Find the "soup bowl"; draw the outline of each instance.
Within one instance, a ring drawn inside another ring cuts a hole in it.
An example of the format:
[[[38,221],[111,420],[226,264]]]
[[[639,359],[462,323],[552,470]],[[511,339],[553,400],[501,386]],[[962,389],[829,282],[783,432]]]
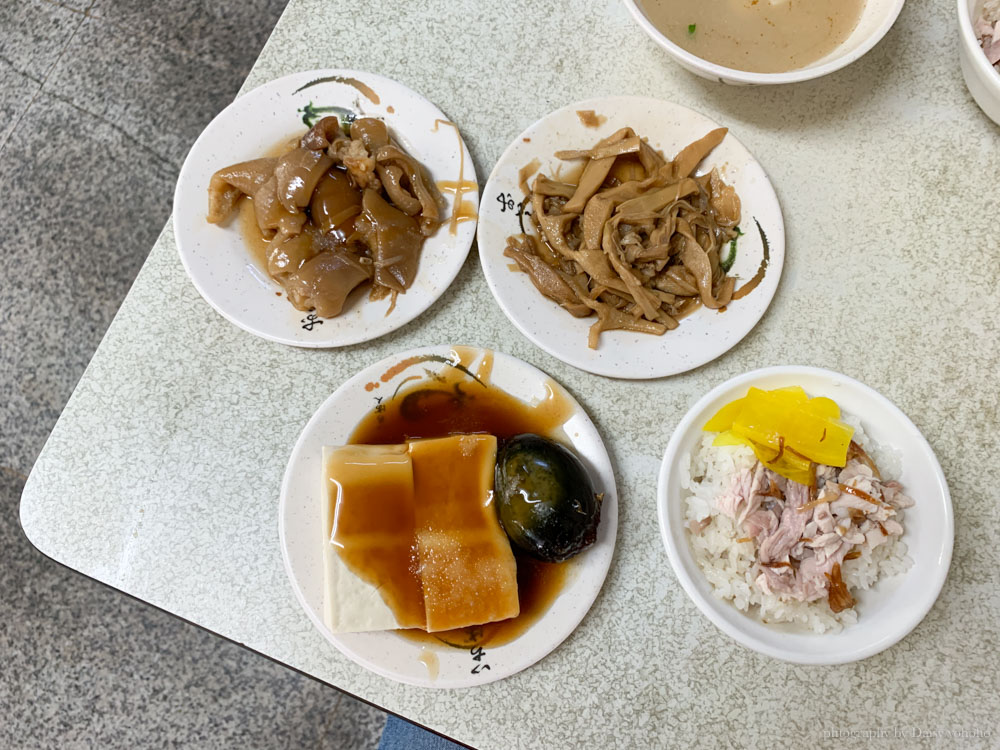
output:
[[[807,66],[779,73],[759,73],[740,70],[716,64],[697,56],[674,43],[651,22],[639,5],[638,0],[624,0],[625,5],[643,30],[667,52],[681,66],[702,77],[733,85],[760,85],[793,83],[817,78],[840,69],[863,56],[881,40],[892,26],[902,9],[905,0],[867,0],[857,25],[848,37],[828,54]]]

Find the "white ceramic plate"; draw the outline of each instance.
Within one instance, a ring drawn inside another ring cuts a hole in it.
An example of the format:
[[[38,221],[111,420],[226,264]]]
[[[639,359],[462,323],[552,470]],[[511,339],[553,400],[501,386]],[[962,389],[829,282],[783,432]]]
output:
[[[539,171],[551,177],[560,164],[564,170],[574,163],[557,160],[553,155],[557,150],[587,148],[621,127],[629,126],[668,158],[718,125],[708,118],[679,105],[655,99],[620,96],[582,101],[554,111],[524,131],[505,151],[484,188],[478,231],[479,255],[488,284],[505,314],[528,339],[550,354],[582,370],[606,376],[635,379],[653,378],[685,372],[716,358],[738,343],[762,317],[776,291],[784,260],[784,224],[778,200],[762,167],[731,132],[704,162],[699,173],[719,167],[726,181],[735,187],[742,203],[744,236],[739,241],[737,259],[732,272],[744,280],[754,276],[763,257],[763,244],[753,220],[758,220],[770,244],[770,265],[762,284],[747,297],[730,305],[726,313],[703,309],[682,320],[679,328],[660,337],[616,330],[602,333],[598,350],[588,349],[588,331],[595,318],[575,318],[535,289],[527,275],[510,269],[511,260],[503,256],[507,236],[521,232],[516,205],[524,198],[519,186],[519,170],[537,158],[541,165]],[[598,128],[584,126],[576,112],[590,110],[607,119]]]
[[[886,649],[908,634],[924,617],[937,598],[947,574],[953,546],[953,516],[950,496],[943,472],[929,444],[905,414],[876,391],[844,375],[817,368],[788,366],[756,370],[732,379],[711,390],[690,409],[670,439],[660,471],[657,500],[660,529],[670,562],[684,589],[701,611],[721,630],[745,646],[772,657],[803,664],[837,664],[860,660]],[[867,435],[880,445],[899,451],[902,473],[897,477],[916,504],[905,512],[903,540],[914,565],[902,575],[882,579],[868,591],[856,591],[858,622],[834,634],[812,634],[790,626],[767,625],[713,595],[710,585],[692,555],[685,531],[680,469],[703,434],[702,426],[722,405],[745,395],[750,386],[768,389],[800,384],[810,396],[826,396],[836,401],[843,411],[859,418]]]
[[[390,299],[368,302],[366,288],[354,291],[340,317],[320,320],[294,308],[280,292],[280,287],[252,259],[240,235],[238,217],[222,227],[207,223],[207,189],[212,173],[225,166],[260,156],[284,141],[305,132],[303,107],[339,107],[384,120],[403,147],[426,167],[434,182],[457,181],[460,175],[477,186],[463,197],[474,209],[478,201],[478,186],[472,159],[457,130],[437,107],[405,86],[379,75],[349,70],[317,70],[293,74],[264,84],[234,101],[213,120],[195,142],[180,172],[174,199],[174,229],[181,259],[196,288],[210,305],[231,322],[256,335],[285,344],[315,348],[343,346],[370,340],[403,326],[428,308],[452,282],[465,260],[475,234],[475,221],[459,222],[453,235],[447,222],[425,243],[415,284],[399,298],[395,310],[387,316]],[[373,90],[377,103],[353,85],[333,79],[355,79]],[[455,195],[443,192],[447,205],[446,217],[454,211]]]
[[[485,657],[475,662],[470,651],[443,646],[431,647],[402,638],[394,632],[332,634],[323,621],[323,571],[321,519],[322,485],[322,446],[344,444],[362,418],[371,412],[380,397],[390,397],[401,383],[416,375],[431,382],[434,373],[452,365],[419,359],[431,354],[472,367],[485,353],[481,350],[439,346],[408,351],[380,361],[352,377],[321,405],[302,432],[291,455],[282,484],[279,513],[280,542],[288,575],[296,596],[316,628],[340,651],[358,664],[378,674],[405,683],[430,687],[455,688],[479,685],[507,677],[537,662],[558,646],[580,623],[599,593],[612,559],[617,529],[617,496],[612,466],[599,433],[579,404],[541,371],[508,355],[495,352],[491,380],[494,385],[527,403],[539,402],[548,396],[547,388],[557,389],[573,406],[572,416],[561,426],[567,440],[589,471],[596,489],[605,493],[596,544],[569,562],[566,586],[548,610],[530,628],[512,642],[492,648],[487,644]],[[420,657],[424,648],[432,648],[439,662],[437,674],[433,679]],[[413,361],[385,380],[381,377],[406,359]],[[379,389],[366,389],[368,383],[380,383]]]

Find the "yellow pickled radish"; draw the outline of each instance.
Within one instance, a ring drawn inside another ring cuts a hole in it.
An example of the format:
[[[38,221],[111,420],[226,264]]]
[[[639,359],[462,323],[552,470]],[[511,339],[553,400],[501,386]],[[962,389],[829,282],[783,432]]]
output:
[[[738,399],[723,406],[704,426],[703,430],[710,432],[723,432],[730,429],[735,418],[739,413],[746,399]]]
[[[800,386],[789,386],[773,389],[769,393],[780,395],[785,394],[792,394],[797,402],[804,403],[809,400],[809,397],[805,390]],[[760,389],[756,389],[754,386],[754,390],[762,390]]]
[[[721,446],[746,445],[753,447],[752,442],[731,430],[727,430],[719,433],[713,441],[712,445],[717,447]]]
[[[776,453],[779,448],[779,441],[782,437],[783,420],[781,418],[788,406],[768,398],[766,392],[752,390],[745,398],[743,407],[733,420],[731,429],[738,434],[756,443],[771,447]]]
[[[788,387],[766,391],[751,386],[749,396],[752,393],[755,398],[765,398],[773,402],[778,403],[789,408],[794,408],[805,404],[810,400],[805,391],[799,386]]]
[[[831,399],[824,397],[816,397],[809,400],[806,406],[807,411],[812,414],[819,417],[825,417],[830,419],[839,420],[841,416],[839,406]]]
[[[785,477],[807,485],[815,484],[814,462],[838,467],[846,465],[847,453],[854,430],[840,420],[840,409],[834,400],[823,397],[811,398],[799,385],[767,391],[751,387],[746,395],[723,406],[704,426],[704,430],[719,433],[712,445],[748,445],[765,465]]]
[[[848,449],[853,432],[852,428],[836,420],[818,418],[804,411],[791,414],[787,414],[783,420],[782,433],[786,444],[812,461],[833,466],[844,466]]]
[[[779,457],[777,449],[755,443],[732,430],[728,430],[718,434],[712,444],[717,447],[723,446],[746,445],[753,449],[758,459],[782,475],[808,485],[812,482],[813,470],[813,462],[795,456],[789,452],[784,452]]]
[[[758,446],[755,450],[755,454],[766,466],[782,476],[807,486],[815,485],[815,464],[811,461],[794,453],[786,447],[782,446],[783,450],[778,454],[770,453]]]

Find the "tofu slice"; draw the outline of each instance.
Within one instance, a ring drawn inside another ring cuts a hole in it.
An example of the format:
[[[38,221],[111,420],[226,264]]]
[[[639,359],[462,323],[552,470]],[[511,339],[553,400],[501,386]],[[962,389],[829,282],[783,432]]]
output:
[[[418,576],[414,533],[415,523],[412,463],[406,445],[384,446],[351,445],[340,447],[324,447],[323,502],[325,622],[333,633],[355,632],[427,626],[422,586]]]
[[[415,530],[426,616],[426,630],[433,632],[487,623],[517,616],[519,612],[516,563],[507,537],[500,525],[493,503],[493,485],[497,446],[496,437],[489,435],[459,435],[443,438],[412,441],[408,444],[413,473]]]

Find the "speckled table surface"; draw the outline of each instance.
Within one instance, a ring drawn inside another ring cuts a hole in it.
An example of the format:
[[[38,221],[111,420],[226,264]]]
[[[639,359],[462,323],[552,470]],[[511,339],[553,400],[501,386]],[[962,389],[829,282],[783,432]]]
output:
[[[767,168],[783,205],[788,235],[785,272],[773,305],[755,330],[726,356],[691,373],[651,382],[625,382],[587,375],[547,356],[520,335],[494,305],[473,251],[455,283],[429,312],[382,340],[334,351],[297,351],[255,338],[224,321],[198,295],[180,265],[171,230],[165,229],[35,466],[21,500],[21,524],[36,547],[68,566],[460,741],[482,748],[852,744],[880,736],[900,746],[941,743],[942,730],[963,731],[970,746],[994,744],[1000,684],[1000,554],[994,541],[1000,513],[988,460],[995,451],[1000,369],[995,175],[1000,164],[1000,132],[974,105],[960,78],[951,3],[909,3],[886,40],[859,62],[819,81],[785,88],[737,89],[696,79],[671,63],[613,0],[569,0],[556,12],[549,4],[369,0],[346,15],[340,6],[314,0],[293,0],[243,89],[290,72],[327,66],[369,70],[397,79],[433,100],[462,128],[482,181],[510,139],[542,115],[574,100],[619,93],[655,96],[685,104],[727,124]],[[495,347],[538,366],[567,386],[588,410],[605,438],[619,478],[620,520],[617,553],[602,593],[576,633],[541,663],[505,681],[468,691],[440,692],[395,685],[354,665],[327,644],[298,607],[284,573],[277,537],[277,500],[281,476],[295,439],[315,408],[351,373],[394,352],[437,342]],[[957,521],[951,574],[936,605],[912,634],[890,650],[857,664],[819,669],[788,665],[747,651],[716,630],[685,596],[669,568],[655,521],[655,476],[670,430],[707,389],[742,371],[773,364],[812,364],[844,372],[880,390],[911,417],[937,452],[952,490]]]

